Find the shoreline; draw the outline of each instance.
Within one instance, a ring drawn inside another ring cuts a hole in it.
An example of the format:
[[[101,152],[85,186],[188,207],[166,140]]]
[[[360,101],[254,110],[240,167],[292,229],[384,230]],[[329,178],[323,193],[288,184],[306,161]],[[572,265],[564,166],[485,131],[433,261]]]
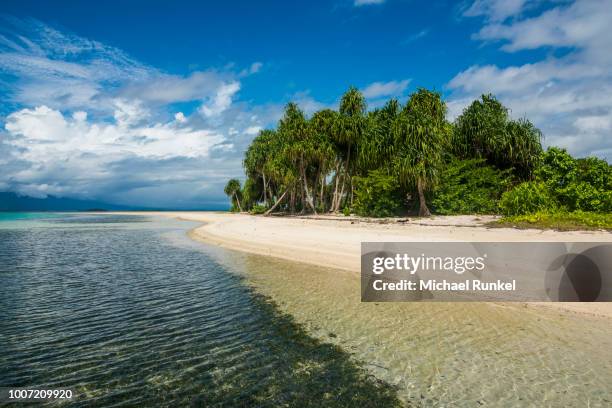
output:
[[[203,224],[189,231],[188,236],[193,240],[233,250],[345,271],[359,276],[361,242],[375,241],[404,242],[419,241],[436,242],[453,241],[514,242],[529,241],[552,242],[590,242],[612,242],[612,233],[601,231],[562,231],[489,227],[484,225],[495,218],[491,216],[440,216],[427,219],[401,219],[390,222],[374,222],[353,217],[329,216],[268,217],[222,212],[110,212],[110,214],[134,214],[169,217]],[[595,316],[612,318],[612,302],[582,303],[535,302],[531,303],[516,302],[516,306],[527,305]]]

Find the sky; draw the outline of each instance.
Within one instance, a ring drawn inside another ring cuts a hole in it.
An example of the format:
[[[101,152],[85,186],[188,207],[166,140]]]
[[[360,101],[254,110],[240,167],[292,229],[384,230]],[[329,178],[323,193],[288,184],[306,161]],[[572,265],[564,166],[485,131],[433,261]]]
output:
[[[295,100],[308,115],[321,108],[336,107],[340,96],[351,84],[363,92],[370,108],[376,108],[393,96],[404,102],[418,86],[439,90],[446,100],[451,121],[481,93],[494,93],[516,118],[526,117],[544,132],[544,144],[564,147],[577,156],[591,155],[612,160],[612,0],[482,0],[468,1],[364,0],[278,1],[106,1],[102,2],[2,0],[0,10],[0,190],[40,198],[53,196],[99,200],[122,205],[162,208],[212,208],[228,204],[222,188],[229,178],[242,176],[241,162],[245,148],[260,129],[274,126],[287,102]]]

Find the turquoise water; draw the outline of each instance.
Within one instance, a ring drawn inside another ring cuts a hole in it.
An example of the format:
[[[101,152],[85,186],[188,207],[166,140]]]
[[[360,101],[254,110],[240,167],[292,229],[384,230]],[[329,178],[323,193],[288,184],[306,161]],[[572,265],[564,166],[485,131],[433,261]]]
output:
[[[50,219],[67,216],[67,214],[54,213],[42,212],[0,212],[0,222],[7,221],[25,220]]]
[[[252,291],[239,274],[214,260],[203,245],[190,241],[185,234],[194,224],[136,216],[37,213],[22,214],[4,213],[0,226],[0,387],[24,387],[33,388],[64,387],[73,389],[77,398],[67,406],[271,406],[394,406],[398,404],[395,388],[368,375],[364,369],[337,346],[312,338],[289,315],[282,313],[270,299]]]

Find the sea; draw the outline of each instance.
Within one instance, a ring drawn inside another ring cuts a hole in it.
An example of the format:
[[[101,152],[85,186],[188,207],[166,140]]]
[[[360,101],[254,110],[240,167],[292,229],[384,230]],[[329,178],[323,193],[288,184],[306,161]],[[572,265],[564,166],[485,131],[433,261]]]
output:
[[[198,224],[148,216],[66,213],[0,213],[0,387],[39,389],[67,388],[73,391],[73,399],[42,401],[48,406],[159,407],[199,406],[203,407],[354,406],[398,406],[397,388],[374,377],[339,346],[311,336],[289,314],[281,312],[272,299],[253,290],[241,274],[218,261],[220,249],[191,241],[185,233]]]

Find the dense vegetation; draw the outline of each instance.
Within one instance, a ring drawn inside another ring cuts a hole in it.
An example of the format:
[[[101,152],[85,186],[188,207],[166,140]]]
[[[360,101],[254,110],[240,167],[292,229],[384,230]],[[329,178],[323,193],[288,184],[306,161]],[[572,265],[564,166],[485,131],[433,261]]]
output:
[[[364,216],[383,217],[411,213],[426,217],[432,212],[440,214],[503,214],[509,217],[531,214],[565,214],[608,213],[612,211],[612,169],[606,161],[595,158],[574,159],[565,150],[553,147],[543,152],[541,132],[527,119],[512,120],[504,106],[493,95],[484,95],[467,107],[453,124],[446,119],[446,105],[439,93],[418,88],[403,106],[395,99],[389,100],[383,107],[368,111],[364,97],[356,88],[350,88],[341,98],[338,110],[322,109],[308,118],[295,103],[288,103],[276,129],[261,130],[245,152],[244,165],[246,180],[242,187],[237,179],[229,180],[225,190],[232,203],[232,209],[257,213],[354,213]]]

